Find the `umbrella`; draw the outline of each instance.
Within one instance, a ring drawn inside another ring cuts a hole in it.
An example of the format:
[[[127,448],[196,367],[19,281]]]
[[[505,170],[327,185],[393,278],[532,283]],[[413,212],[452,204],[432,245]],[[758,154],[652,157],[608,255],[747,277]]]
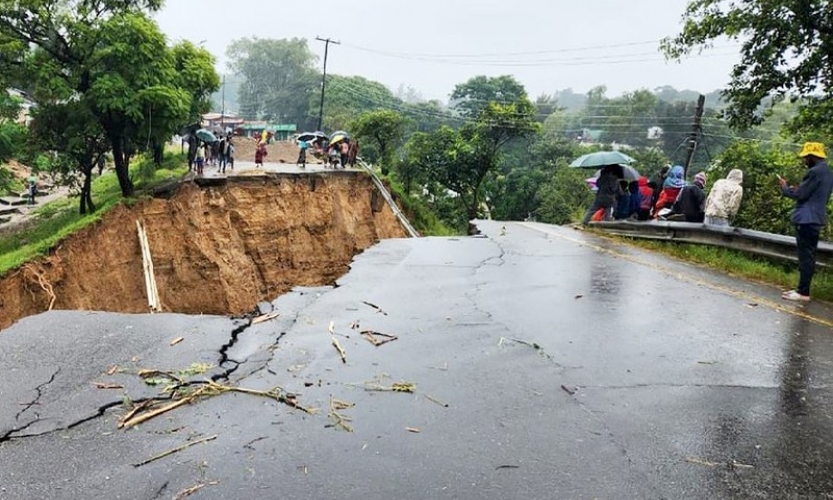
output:
[[[196,131],[195,134],[197,138],[205,142],[210,143],[216,142],[217,140],[216,136],[212,132],[208,130],[203,128]]]
[[[342,141],[350,141],[350,136],[347,132],[343,131],[335,131],[330,137],[330,144],[336,144]]]
[[[586,182],[592,191],[594,192],[598,191],[597,183],[598,177],[599,172],[596,173],[598,174],[594,177],[589,178],[585,179]]]
[[[617,151],[601,151],[584,155],[580,157],[571,163],[569,167],[576,168],[596,168],[608,165],[629,164],[637,161],[633,158]]]
[[[314,141],[318,139],[327,139],[327,135],[319,131],[314,132],[305,132],[298,135],[297,140],[299,141],[303,141],[307,142]]]
[[[620,165],[622,169],[623,173],[623,179],[630,182],[638,181],[641,175],[634,167],[627,165]],[[601,170],[599,170],[594,174],[594,179],[598,179],[601,173]]]

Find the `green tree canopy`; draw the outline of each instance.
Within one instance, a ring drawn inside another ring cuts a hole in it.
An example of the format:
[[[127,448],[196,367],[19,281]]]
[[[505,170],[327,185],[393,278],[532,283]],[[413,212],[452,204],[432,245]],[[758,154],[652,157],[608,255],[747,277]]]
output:
[[[726,112],[731,124],[742,129],[761,122],[763,116],[759,111],[760,104],[768,97],[782,98],[786,96],[800,97],[805,100],[801,115],[805,126],[818,127],[828,133],[833,127],[833,74],[830,70],[829,56],[833,51],[833,3],[827,0],[744,0],[736,2],[727,2],[720,0],[690,0],[683,16],[683,28],[678,36],[664,40],[662,47],[667,57],[677,59],[693,51],[707,48],[717,40],[725,38],[742,42],[740,59],[732,70],[731,80],[724,94],[728,104]]]
[[[351,123],[350,128],[355,137],[371,140],[378,149],[378,158],[375,159],[381,163],[383,175],[386,175],[393,162],[393,154],[403,139],[409,121],[398,112],[390,110],[377,110],[362,114]]]
[[[496,77],[478,76],[470,79],[466,82],[457,85],[451,95],[452,105],[464,116],[468,118],[476,118],[487,105],[492,102],[503,104],[512,104],[523,98],[529,100],[526,91],[522,84],[510,75]]]
[[[248,119],[260,119],[300,125],[307,123],[309,119],[309,99],[320,90],[319,74],[315,67],[317,58],[310,50],[306,39],[260,39],[255,37],[236,40],[231,43],[227,50],[231,70],[246,79],[239,87],[238,101],[241,115]]]

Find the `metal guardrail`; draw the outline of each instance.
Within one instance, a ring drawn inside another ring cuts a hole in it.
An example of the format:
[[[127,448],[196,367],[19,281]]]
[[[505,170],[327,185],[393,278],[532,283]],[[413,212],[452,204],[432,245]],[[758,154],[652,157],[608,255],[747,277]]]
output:
[[[601,229],[610,234],[634,238],[660,240],[716,246],[784,260],[797,261],[796,238],[787,236],[739,228],[714,226],[694,223],[659,221],[636,222],[632,221],[591,222],[591,227]],[[833,267],[833,244],[828,242],[820,242],[817,251],[817,263],[827,267]]]
[[[375,185],[382,195],[392,210],[394,214],[408,233],[411,238],[419,238],[418,232],[413,227],[406,217],[401,211],[384,185],[381,180],[372,169],[373,168],[361,159],[361,158],[357,158],[357,162],[369,173]]]

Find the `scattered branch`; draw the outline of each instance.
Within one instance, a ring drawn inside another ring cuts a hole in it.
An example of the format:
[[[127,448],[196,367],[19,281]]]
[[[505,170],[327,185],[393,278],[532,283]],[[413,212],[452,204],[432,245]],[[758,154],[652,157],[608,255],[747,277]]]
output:
[[[329,405],[329,416],[333,422],[333,427],[349,432],[353,432],[353,428],[350,424],[351,418],[340,413],[341,410],[345,410],[356,406],[352,403],[335,399],[331,394]]]
[[[397,336],[381,333],[370,330],[366,330],[361,332],[361,334],[364,338],[377,347],[393,341],[398,340]]]
[[[179,452],[184,450],[190,447],[210,441],[214,440],[218,437],[216,434],[211,436],[187,443],[180,446],[154,456],[146,460],[133,465],[137,468],[152,462]]]

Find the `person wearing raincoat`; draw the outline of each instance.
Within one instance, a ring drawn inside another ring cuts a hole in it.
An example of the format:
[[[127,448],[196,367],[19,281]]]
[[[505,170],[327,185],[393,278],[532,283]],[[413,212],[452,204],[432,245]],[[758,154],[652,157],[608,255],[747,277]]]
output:
[[[705,213],[705,223],[709,225],[720,226],[729,226],[733,218],[737,215],[741,202],[743,194],[742,181],[743,183],[743,172],[738,169],[732,169],[725,179],[721,179],[715,182],[706,200]]]
[[[653,215],[656,219],[663,208],[670,207],[674,204],[680,192],[685,185],[684,172],[684,168],[679,165],[672,167],[664,181],[661,191],[655,206]]]

